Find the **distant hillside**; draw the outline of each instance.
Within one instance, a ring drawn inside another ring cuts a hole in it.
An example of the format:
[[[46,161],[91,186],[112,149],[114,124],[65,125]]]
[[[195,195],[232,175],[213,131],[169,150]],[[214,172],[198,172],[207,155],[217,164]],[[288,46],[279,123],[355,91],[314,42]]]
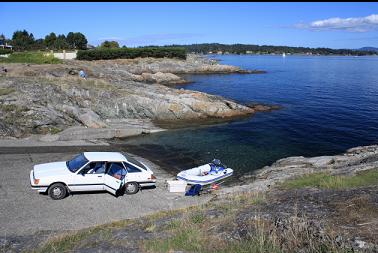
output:
[[[362,51],[369,51],[378,52],[378,48],[374,47],[363,47],[357,50]]]
[[[320,48],[299,47],[279,46],[264,45],[238,44],[230,44],[208,43],[201,44],[181,45],[172,45],[170,46],[182,47],[186,48],[188,52],[200,53],[209,54],[210,53],[221,54],[280,54],[284,53],[289,54],[295,54],[318,55],[372,55],[376,54],[375,52],[362,50],[342,49]]]

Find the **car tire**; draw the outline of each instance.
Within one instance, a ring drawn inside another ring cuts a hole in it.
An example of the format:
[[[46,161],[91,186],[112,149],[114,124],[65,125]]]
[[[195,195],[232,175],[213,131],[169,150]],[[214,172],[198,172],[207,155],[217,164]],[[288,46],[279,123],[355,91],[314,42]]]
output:
[[[140,187],[138,183],[136,182],[129,182],[125,184],[125,193],[128,195],[136,194],[139,190]]]
[[[67,194],[67,190],[66,186],[61,183],[55,183],[50,186],[48,190],[48,195],[54,200],[59,200],[65,198]]]

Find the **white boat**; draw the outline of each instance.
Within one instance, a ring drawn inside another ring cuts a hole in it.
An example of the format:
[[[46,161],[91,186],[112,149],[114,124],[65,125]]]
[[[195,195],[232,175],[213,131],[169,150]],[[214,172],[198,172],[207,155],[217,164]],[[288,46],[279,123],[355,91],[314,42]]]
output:
[[[282,57],[286,57],[286,54],[284,53],[283,52]]]
[[[226,166],[220,163],[220,160],[215,159],[210,163],[203,165],[190,169],[182,171],[177,174],[177,179],[185,181],[189,184],[195,184],[206,185],[211,184],[229,177],[233,174],[233,169],[229,168]]]

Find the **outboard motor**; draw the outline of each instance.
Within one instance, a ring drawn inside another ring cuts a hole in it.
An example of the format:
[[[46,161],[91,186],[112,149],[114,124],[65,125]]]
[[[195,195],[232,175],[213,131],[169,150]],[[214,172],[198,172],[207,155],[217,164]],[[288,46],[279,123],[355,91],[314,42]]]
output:
[[[213,159],[212,162],[214,165],[221,166],[222,165],[220,160],[218,159]]]
[[[218,159],[213,159],[213,160],[210,164],[211,169],[210,170],[210,174],[217,174],[222,171],[225,173],[226,173],[226,166],[222,164],[220,160]]]

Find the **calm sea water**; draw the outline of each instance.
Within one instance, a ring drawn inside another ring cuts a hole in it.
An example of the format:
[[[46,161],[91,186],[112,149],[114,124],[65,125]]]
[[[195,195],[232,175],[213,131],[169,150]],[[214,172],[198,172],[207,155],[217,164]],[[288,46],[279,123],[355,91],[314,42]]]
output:
[[[362,57],[288,56],[284,59],[280,56],[244,56],[229,55],[216,57],[224,64],[236,65],[246,69],[259,69],[266,70],[267,74],[253,75],[234,74],[224,75],[194,75],[187,77],[195,82],[182,88],[220,95],[244,103],[256,102],[282,105],[283,109],[267,113],[259,113],[250,118],[214,126],[176,130],[132,139],[125,141],[132,151],[143,153],[147,150],[152,159],[160,162],[170,169],[180,170],[208,161],[215,157],[220,159],[226,164],[234,168],[239,175],[270,164],[283,157],[300,155],[307,156],[330,155],[340,153],[349,148],[361,145],[378,144],[378,57]]]

